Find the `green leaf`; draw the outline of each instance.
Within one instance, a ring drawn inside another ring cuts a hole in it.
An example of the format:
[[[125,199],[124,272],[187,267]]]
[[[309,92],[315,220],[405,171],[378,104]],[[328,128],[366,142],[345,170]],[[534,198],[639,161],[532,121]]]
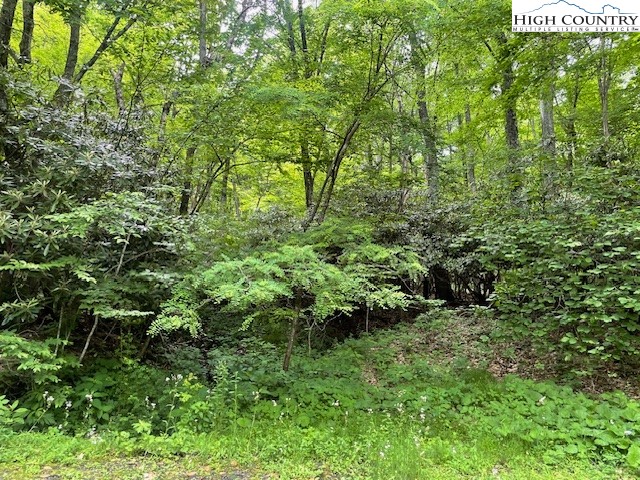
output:
[[[640,468],[640,446],[636,443],[629,448],[626,458],[627,463],[630,467],[635,468]]]
[[[309,426],[310,424],[310,417],[304,414],[301,414],[296,417],[296,423],[301,427],[305,428]]]

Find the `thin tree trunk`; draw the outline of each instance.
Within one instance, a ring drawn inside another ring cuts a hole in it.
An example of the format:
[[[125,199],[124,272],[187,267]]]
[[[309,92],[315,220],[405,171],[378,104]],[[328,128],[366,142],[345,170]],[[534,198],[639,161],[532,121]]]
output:
[[[120,38],[130,30],[137,21],[137,17],[133,16],[127,22],[118,32],[114,34],[115,30],[120,22],[121,17],[116,17],[105,34],[100,44],[92,56],[80,69],[73,79],[74,83],[80,83],[83,78],[86,74],[100,58],[104,52]]]
[[[306,27],[303,9],[303,4],[302,0],[298,0],[298,19],[301,42],[303,62],[304,74],[304,78],[309,79],[312,74],[311,69],[309,63],[309,56],[307,40],[307,36]]]
[[[205,0],[199,0],[199,61],[202,67],[205,68],[208,66],[209,60],[208,56],[207,39],[207,5]]]
[[[127,22],[116,34],[115,32],[122,18],[120,15],[115,18],[102,39],[100,44],[90,59],[75,73],[77,67],[81,25],[83,16],[82,12],[75,12],[70,20],[70,36],[69,45],[65,67],[62,77],[62,81],[57,90],[54,96],[54,100],[59,104],[65,105],[68,101],[74,84],[79,84],[87,73],[99,59],[108,48],[127,32],[137,22],[137,17],[133,16]]]
[[[542,133],[542,142],[541,144],[543,152],[550,157],[555,157],[556,153],[556,140],[554,114],[553,97],[554,99],[554,86],[552,84],[545,88],[540,101],[541,127]]]
[[[166,100],[163,104],[158,129],[157,142],[157,146],[153,153],[153,165],[157,166],[161,155],[164,150],[166,137],[166,127],[168,119],[169,114],[173,105],[173,100]]]
[[[19,46],[20,62],[24,64],[31,63],[32,59],[31,54],[31,50],[34,27],[34,10],[35,0],[22,0],[23,20],[23,29]]]
[[[303,171],[303,175],[305,191],[305,203],[307,211],[313,208],[314,194],[314,176],[312,170],[312,163],[310,157],[308,143],[307,139],[302,139],[301,144],[301,152]]]
[[[122,83],[125,68],[125,64],[124,62],[119,66],[118,70],[110,70],[112,76],[114,81],[114,88],[116,100],[119,112],[119,116],[123,119],[126,114],[126,104],[124,98]]]
[[[572,108],[567,123],[567,134],[569,146],[567,168],[570,172],[573,170],[575,159],[575,155],[577,154],[578,140],[578,136],[576,127],[577,107],[579,96],[579,87],[577,84],[573,93],[572,104]]]
[[[401,171],[399,182],[400,193],[399,197],[398,212],[400,213],[403,211],[410,194],[411,188],[410,182],[412,158],[411,155],[411,150],[406,146],[402,146],[399,150],[399,156]],[[398,98],[398,114],[403,117],[404,113],[403,102]],[[367,313],[368,315],[368,308]]]
[[[235,180],[231,180],[233,197],[234,209],[237,220],[241,218],[240,200],[237,187],[238,183],[238,180],[237,171]]]
[[[294,33],[292,16],[291,7],[289,0],[278,0],[277,4],[283,17],[286,26],[287,34],[287,40],[292,59],[295,59],[296,49],[295,38]]]
[[[295,314],[291,321],[291,324],[288,341],[284,359],[283,362],[283,371],[288,371],[289,369],[296,338],[302,308],[302,293],[299,289],[296,293],[295,304]]]
[[[309,150],[309,142],[306,136],[306,127],[303,131],[301,141],[301,152],[303,171],[303,175],[305,190],[305,203],[308,212],[312,208],[314,195],[314,179],[312,171],[312,165]],[[297,9],[299,28],[301,43],[303,66],[305,79],[311,78],[312,72],[309,61],[309,52],[308,47],[306,26],[302,0],[298,0]],[[291,55],[295,55],[295,46],[291,51]]]
[[[603,137],[606,144],[610,137],[608,99],[612,73],[612,64],[609,53],[611,47],[610,42],[607,42],[607,37],[603,36],[600,39],[600,46],[599,73],[598,84],[601,107],[602,127]]]
[[[568,173],[571,173],[574,167],[575,157],[577,153],[578,141],[578,136],[576,126],[577,110],[577,106],[580,94],[581,79],[579,75],[576,75],[573,80],[571,87],[568,92],[570,96],[569,99],[570,110],[566,118],[561,118],[561,125],[565,133],[567,140],[567,150],[566,165],[565,167]]]
[[[412,160],[410,152],[405,150],[400,153],[401,176],[400,181],[400,194],[398,208],[398,212],[402,213],[410,196],[411,188],[409,181],[410,177],[410,168]]]
[[[54,95],[54,99],[58,104],[62,105],[67,103],[72,93],[72,85],[74,76],[78,61],[78,57],[82,16],[79,12],[75,12],[69,21],[70,31],[68,50],[64,70],[62,74],[61,81]]]
[[[86,354],[91,340],[94,334],[99,322],[99,318],[96,314],[95,318],[94,323],[90,332],[87,338],[83,349],[79,358],[79,359],[78,363],[81,364]]]
[[[413,32],[409,34],[411,54],[411,60],[414,70],[417,87],[416,92],[418,112],[421,133],[424,145],[423,151],[424,165],[428,191],[428,197],[433,202],[437,201],[439,191],[439,167],[436,140],[435,125],[429,113],[426,102],[425,73],[426,67],[424,61],[421,57],[419,50],[418,41],[416,36]]]
[[[326,215],[328,209],[339,170],[342,162],[347,152],[354,135],[358,130],[361,124],[360,119],[355,119],[350,125],[342,138],[342,142],[329,168],[324,182],[319,194],[318,201],[314,204],[310,214],[303,224],[306,229],[313,221],[317,219],[318,223],[322,223]]]
[[[507,38],[505,34],[501,33],[497,38],[500,48],[498,59],[503,66],[501,91],[503,102],[505,125],[505,134],[508,160],[507,171],[509,185],[512,202],[516,204],[522,203],[524,186],[523,171],[520,156],[520,144],[517,113],[516,110],[516,96],[513,90],[515,79],[514,64],[511,52],[509,48]]]
[[[228,208],[229,178],[231,166],[230,158],[227,156],[224,161],[224,164],[221,181],[220,206],[223,211],[227,211]]]
[[[183,189],[181,193],[181,198],[179,210],[180,215],[185,216],[189,214],[189,207],[192,190],[192,179],[194,158],[196,150],[196,147],[189,147],[186,152],[185,161],[185,177]]]
[[[4,0],[2,6],[0,13],[0,67],[6,69],[8,66],[8,59],[10,52],[10,42],[15,12],[17,5],[17,0]]]
[[[14,123],[14,119],[9,107],[9,95],[7,91],[5,81],[0,82],[0,141],[4,156],[4,160],[10,164],[20,159],[22,155],[22,148],[16,136],[9,131],[9,127]],[[13,22],[17,5],[17,0],[4,0],[0,12],[0,68],[6,70],[8,67],[8,60],[10,49],[10,42]]]
[[[70,33],[68,50],[64,70],[62,76],[65,81],[72,82],[78,61],[79,44],[80,40],[81,16],[78,12],[70,19]]]
[[[554,86],[551,82],[544,90],[540,102],[540,108],[542,132],[542,140],[541,145],[543,154],[542,159],[543,163],[542,168],[543,182],[543,201],[545,202],[555,196],[556,154],[556,141],[553,100],[554,98]]]
[[[475,150],[469,138],[465,134],[466,160],[466,175],[468,187],[474,196],[477,192],[475,170]],[[467,130],[470,128],[471,120],[471,111],[469,103],[465,104],[465,123]]]

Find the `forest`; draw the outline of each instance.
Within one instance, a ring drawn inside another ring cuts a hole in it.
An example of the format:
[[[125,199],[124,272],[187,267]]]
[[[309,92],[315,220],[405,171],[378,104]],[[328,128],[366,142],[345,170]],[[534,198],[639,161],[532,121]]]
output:
[[[0,479],[459,479],[633,479],[640,471],[640,35],[626,32],[532,33],[511,30],[511,2],[497,0],[1,0],[0,31]]]

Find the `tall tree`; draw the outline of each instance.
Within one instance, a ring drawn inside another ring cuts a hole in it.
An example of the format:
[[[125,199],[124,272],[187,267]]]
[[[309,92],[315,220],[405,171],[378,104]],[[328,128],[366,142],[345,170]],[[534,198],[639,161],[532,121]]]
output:
[[[413,31],[409,31],[409,37],[411,61],[415,73],[416,91],[416,96],[420,129],[424,145],[422,150],[425,168],[425,172],[428,188],[428,195],[431,201],[436,202],[438,198],[439,182],[439,175],[438,152],[436,142],[436,125],[435,120],[430,113],[427,106],[426,97],[426,82],[425,78],[426,70],[426,64],[423,50],[419,44],[417,34]]]

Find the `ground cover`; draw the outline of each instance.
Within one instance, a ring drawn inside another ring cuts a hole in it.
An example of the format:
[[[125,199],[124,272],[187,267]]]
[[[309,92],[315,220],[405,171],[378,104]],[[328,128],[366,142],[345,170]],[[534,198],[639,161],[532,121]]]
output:
[[[478,479],[620,479],[635,478],[640,464],[640,445],[636,428],[640,415],[640,405],[620,392],[594,396],[549,382],[518,377],[494,366],[505,362],[486,340],[483,323],[493,321],[476,314],[435,310],[414,322],[344,342],[324,354],[299,351],[289,373],[279,372],[279,353],[260,343],[253,344],[253,353],[219,352],[210,360],[216,381],[209,383],[187,369],[166,377],[160,386],[136,365],[116,372],[102,368],[75,385],[62,385],[45,392],[39,416],[25,419],[30,426],[19,433],[4,429],[0,457],[0,479],[44,478],[241,479],[247,478]],[[141,405],[139,411],[126,406],[131,399]]]

